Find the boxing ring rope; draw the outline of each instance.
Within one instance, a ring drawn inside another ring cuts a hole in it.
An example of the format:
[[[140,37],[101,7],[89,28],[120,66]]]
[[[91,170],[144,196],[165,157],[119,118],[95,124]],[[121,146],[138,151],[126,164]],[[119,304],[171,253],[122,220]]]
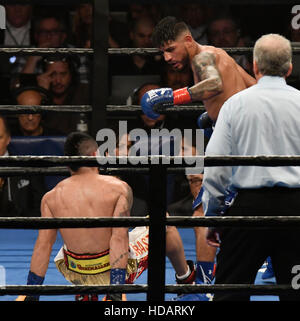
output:
[[[161,51],[155,48],[109,48],[107,52],[111,55],[133,55],[137,54],[142,55],[158,55],[162,53]],[[229,54],[245,54],[252,53],[253,51],[253,47],[223,47],[225,48],[221,48]],[[298,54],[300,53],[300,46],[292,46],[292,49],[293,53]]]
[[[80,285],[27,285],[21,286],[14,285],[0,286],[0,295],[56,295],[85,294],[130,293],[140,293],[149,291],[149,286],[145,285],[127,284],[125,285],[118,285],[100,286],[94,285],[90,286]],[[164,291],[167,293],[182,293],[186,294],[191,293],[218,293],[223,292],[238,293],[243,292],[244,294],[255,295],[268,295],[289,294],[295,291],[290,285],[240,285],[236,284],[228,285],[219,285],[203,284],[201,285],[168,285],[164,286]]]
[[[200,293],[237,292],[242,291],[251,295],[258,294],[272,294],[277,295],[284,292],[286,294],[295,291],[291,285],[253,285],[245,284],[231,285],[164,285],[164,272],[158,287],[161,293],[149,295],[151,288],[150,278],[152,261],[155,254],[155,261],[165,261],[165,225],[184,226],[229,226],[233,227],[244,226],[256,228],[263,227],[289,227],[300,228],[300,217],[270,217],[165,217],[165,186],[166,170],[167,166],[177,166],[178,157],[157,156],[141,157],[129,157],[121,156],[108,159],[117,159],[116,164],[110,164],[111,168],[120,166],[124,159],[147,160],[152,174],[152,182],[159,182],[157,191],[153,185],[156,199],[163,202],[150,207],[150,213],[149,218],[141,217],[113,218],[52,218],[32,217],[22,218],[18,217],[12,218],[8,217],[0,218],[0,228],[34,229],[96,227],[114,227],[149,226],[149,272],[148,285],[133,285],[83,286],[72,285],[60,286],[51,286],[47,285],[39,286],[18,286],[10,285],[0,287],[0,295],[9,294],[9,295],[18,294],[31,295],[35,294],[54,295],[66,294],[111,293],[134,293],[147,292],[149,301],[164,301],[164,293]],[[205,166],[254,166],[281,166],[289,164],[300,166],[300,156],[258,156],[196,156],[204,161]],[[25,166],[30,162],[32,167],[54,167],[58,164],[70,165],[93,166],[99,165],[97,157],[87,156],[1,156],[0,161],[0,166],[7,166],[14,164]],[[182,162],[181,167],[193,167],[181,157]],[[156,256],[160,249],[160,259]],[[159,276],[154,274],[156,282]],[[155,212],[158,207],[161,213]],[[171,164],[165,165],[166,160]]]
[[[129,217],[121,218],[95,217],[83,217],[79,218],[75,217],[61,218],[55,218],[33,217],[27,216],[29,217],[0,217],[0,228],[11,229],[47,229],[70,228],[82,228],[115,227],[151,226],[148,218],[144,217]],[[166,225],[170,226],[193,227],[195,226],[206,227],[212,226],[217,227],[239,227],[264,228],[268,227],[277,228],[300,228],[300,216],[242,216],[198,217],[191,217],[173,216],[166,218]]]
[[[9,167],[13,165],[26,166],[30,163],[30,167],[53,167],[64,164],[65,166],[76,165],[91,167],[107,167],[101,163],[106,163],[112,168],[124,168],[122,167],[132,168],[133,172],[137,168],[161,167],[176,168],[195,167],[194,164],[198,160],[204,167],[225,166],[260,166],[267,167],[290,166],[300,166],[300,156],[291,156],[281,155],[271,156],[267,155],[245,156],[239,156],[235,155],[229,156],[160,156],[151,155],[153,156],[89,156],[30,156],[0,156],[0,167]],[[192,160],[194,163],[190,164]]]
[[[5,114],[25,114],[49,112],[59,112],[82,113],[88,113],[92,111],[92,105],[28,105],[0,105],[0,113]],[[142,114],[141,106],[137,105],[106,105],[106,112],[109,114],[118,114],[122,113],[131,114]],[[187,113],[195,112],[198,116],[200,111],[201,113],[205,111],[204,105],[182,105],[180,106],[168,107],[163,110],[162,109],[162,113],[167,114],[184,112]]]
[[[92,111],[92,106],[90,105],[0,105],[0,113],[5,114],[31,114],[35,113],[54,112],[60,112],[81,113],[87,113]]]
[[[2,47],[0,50],[0,54],[33,55],[38,54],[42,55],[65,54],[82,54],[91,55],[95,52],[93,48],[32,48],[9,48]],[[159,55],[163,53],[160,50],[156,48],[108,48],[107,53],[110,55]],[[253,47],[225,47],[221,48],[229,54],[247,54],[253,52]],[[292,46],[293,53],[298,54],[300,53],[300,46]]]
[[[87,54],[89,55],[94,54],[94,49],[90,48],[70,48],[72,47],[64,48],[33,48],[35,47],[29,48],[15,48],[9,47],[7,48],[3,47],[1,48],[0,49],[0,54],[5,54],[12,55],[10,54],[21,55],[35,55],[37,54],[42,55],[65,54]]]

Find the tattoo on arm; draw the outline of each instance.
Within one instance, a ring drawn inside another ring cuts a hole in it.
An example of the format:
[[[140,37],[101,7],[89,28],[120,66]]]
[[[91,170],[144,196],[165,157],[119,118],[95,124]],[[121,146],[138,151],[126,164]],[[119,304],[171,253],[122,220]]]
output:
[[[217,67],[216,62],[216,58],[214,54],[210,52],[202,52],[194,57],[192,64],[193,69],[195,74],[198,81],[194,86],[190,87],[191,96],[193,101],[204,100],[212,97],[222,92],[222,79]]]
[[[111,263],[111,268],[114,268],[121,259],[126,255],[128,255],[128,252],[124,252],[126,253],[121,254],[115,261]]]

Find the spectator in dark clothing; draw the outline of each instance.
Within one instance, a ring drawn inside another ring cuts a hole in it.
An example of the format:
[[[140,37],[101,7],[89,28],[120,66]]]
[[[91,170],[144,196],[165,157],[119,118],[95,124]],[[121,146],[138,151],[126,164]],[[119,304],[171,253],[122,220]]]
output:
[[[217,47],[243,47],[249,45],[249,41],[248,37],[242,35],[238,22],[229,15],[221,15],[213,19],[209,24],[207,34],[208,32],[208,44]],[[232,57],[237,63],[249,73],[252,74],[252,67],[250,62],[251,58],[247,55],[233,54]]]
[[[9,216],[10,217],[15,217],[22,216],[20,217],[40,216],[40,203],[45,190],[42,176],[23,177],[13,176],[11,177],[0,177],[0,216],[3,217]],[[0,116],[0,156],[9,156],[7,149],[10,142],[10,132],[6,120],[3,116]]]
[[[193,75],[191,70],[188,66],[185,68],[181,70],[176,70],[169,64],[165,64],[164,67],[162,77],[162,85],[166,87],[169,87],[175,90],[185,87],[189,87],[193,85],[194,80],[193,79]]]
[[[111,69],[110,71],[112,75],[161,75],[161,69],[162,63],[156,56],[134,55],[129,56],[110,57],[110,65]],[[137,48],[149,48],[153,47],[151,39],[152,34],[155,24],[153,20],[149,17],[142,17],[139,19],[134,21],[133,25],[130,29],[130,36],[131,42],[130,47]]]
[[[180,174],[176,176],[175,181],[174,197],[175,201],[168,206],[168,211],[171,216],[192,216],[194,212],[193,207],[193,202],[197,197],[202,185],[203,175],[199,173],[197,174],[190,174],[186,175]],[[183,137],[182,142],[182,156],[192,156],[199,155],[199,151],[197,149],[196,138],[196,134],[189,139],[188,137]]]
[[[185,195],[187,196],[181,198],[181,199],[170,204],[169,205],[167,208],[167,212],[168,212],[170,216],[192,216],[193,212],[192,206],[193,200],[192,196],[189,194]]]
[[[36,114],[20,114],[17,116],[18,122],[12,129],[12,136],[48,136],[62,134],[44,125],[42,114],[34,113]],[[15,103],[18,105],[37,106],[46,104],[48,99],[42,89],[38,87],[24,87],[19,89],[15,94]]]
[[[93,20],[93,7],[91,3],[83,3],[78,5],[75,11],[74,16],[72,27],[72,36],[73,40],[72,43],[77,47],[89,48],[91,47]]]
[[[68,32],[67,28],[67,24],[65,20],[62,16],[50,12],[46,15],[37,18],[35,22],[34,32],[35,46],[39,48],[52,48],[73,47],[72,45],[67,43]],[[13,71],[15,73],[40,74],[42,71],[43,65],[41,56],[31,56],[27,57],[26,56],[22,57],[17,57],[16,65]],[[89,84],[89,61],[86,55],[81,55],[78,59],[80,60],[80,64],[78,68],[79,72],[80,80],[81,83]]]
[[[69,56],[57,56],[55,57],[47,57],[44,61],[44,73],[38,76],[38,85],[50,91],[54,105],[76,105],[89,104],[89,86],[79,83],[76,65],[76,61]],[[48,113],[45,118],[45,124],[50,128],[57,130],[57,131],[66,135],[73,131],[76,131],[76,127],[79,122],[79,115],[75,113],[62,112],[58,114]]]
[[[117,176],[119,178],[124,181],[132,188],[133,196],[133,202],[131,210],[131,216],[144,216],[148,215],[149,208],[147,203],[148,199],[149,192],[146,179],[145,179],[144,175],[137,172],[124,172]],[[113,149],[111,155],[109,150],[105,155],[107,156],[128,156],[128,152],[132,144],[128,133],[124,133],[121,131],[119,131],[119,127],[117,123],[112,123],[110,129],[114,132],[116,139],[116,148]]]
[[[187,24],[195,41],[203,45],[207,45],[207,33],[206,35],[207,27],[207,8],[204,4],[198,3],[185,3],[179,6],[179,14],[184,22]]]
[[[31,21],[32,17],[32,5],[28,4],[23,4],[20,3],[16,4],[9,4],[5,5],[6,17],[6,29],[0,30],[0,44],[9,47],[25,47],[33,44],[33,30]]]
[[[6,19],[5,29],[0,29],[0,47],[12,47],[16,48],[23,47],[27,47],[33,44],[34,41],[32,23],[32,5],[19,3],[17,4],[9,4],[5,5]],[[0,79],[1,87],[0,100],[0,104],[9,104],[10,99],[9,95],[10,77],[12,72],[15,67],[16,57],[15,55],[6,55],[0,54]]]

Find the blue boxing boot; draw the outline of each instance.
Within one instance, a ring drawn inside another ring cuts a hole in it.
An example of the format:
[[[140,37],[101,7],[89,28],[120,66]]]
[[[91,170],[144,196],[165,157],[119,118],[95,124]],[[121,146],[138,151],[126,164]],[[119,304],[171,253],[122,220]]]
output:
[[[270,279],[274,277],[274,273],[272,265],[271,259],[269,256],[266,261],[266,269],[263,274],[262,276],[262,280],[266,280]]]

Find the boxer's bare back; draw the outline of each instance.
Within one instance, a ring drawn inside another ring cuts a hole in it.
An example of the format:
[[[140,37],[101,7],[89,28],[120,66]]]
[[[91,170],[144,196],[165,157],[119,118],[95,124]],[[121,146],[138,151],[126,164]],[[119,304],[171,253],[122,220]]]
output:
[[[95,172],[90,168],[83,167],[70,177],[62,181],[53,189],[44,195],[41,205],[42,217],[122,217],[129,216],[132,204],[132,192],[130,187],[124,182],[112,176],[99,175],[96,168]],[[60,232],[67,249],[77,254],[98,254],[110,248],[110,262],[112,267],[126,266],[127,262],[128,246],[128,229],[122,227],[118,228],[105,227],[101,228],[61,228]],[[45,242],[49,243],[49,252],[56,237],[56,229],[40,230],[40,231],[33,255],[31,265],[36,274],[43,275],[46,270],[46,266],[42,266],[41,262],[48,262],[48,254],[38,250],[39,246],[45,245]],[[47,261],[42,257],[47,257]]]
[[[54,217],[118,217],[130,215],[130,195],[128,185],[124,182],[114,177],[94,174],[87,172],[73,175],[69,178],[62,181],[51,191],[47,195],[43,203],[48,214]],[[77,229],[61,229],[60,232],[65,243],[68,249],[75,253],[99,253],[109,248],[112,228],[79,228]]]

